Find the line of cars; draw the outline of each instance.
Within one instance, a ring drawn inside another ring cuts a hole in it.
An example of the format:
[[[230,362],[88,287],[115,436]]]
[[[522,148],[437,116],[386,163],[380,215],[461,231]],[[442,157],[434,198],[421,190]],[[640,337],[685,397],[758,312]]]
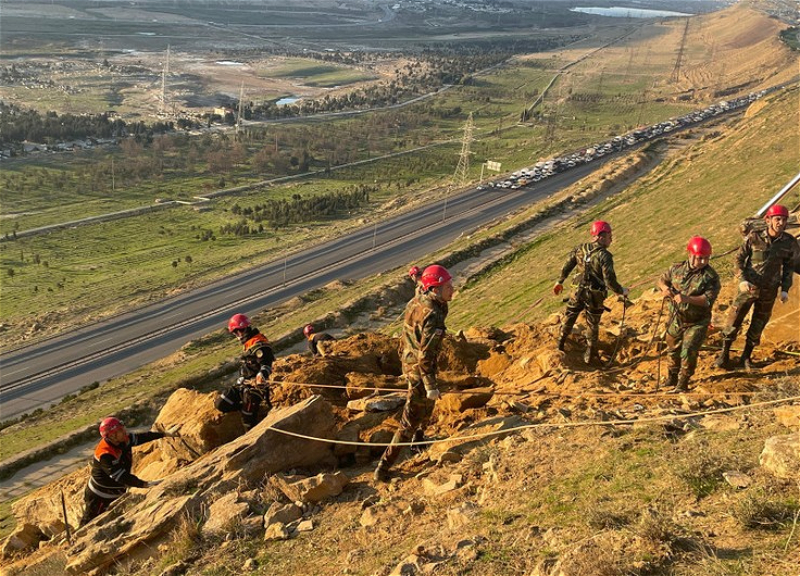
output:
[[[538,162],[533,166],[517,170],[502,180],[492,181],[478,186],[478,191],[491,188],[515,190],[532,184],[557,173],[563,172],[578,165],[590,162],[607,155],[622,150],[682,128],[699,123],[707,119],[746,106],[780,87],[773,87],[733,99],[721,101],[702,109],[691,112],[685,115],[632,131],[626,134],[559,157]]]

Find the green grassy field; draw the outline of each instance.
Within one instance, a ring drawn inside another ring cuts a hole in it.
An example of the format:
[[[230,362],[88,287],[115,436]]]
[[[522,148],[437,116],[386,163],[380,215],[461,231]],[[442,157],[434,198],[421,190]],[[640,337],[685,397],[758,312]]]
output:
[[[284,58],[275,66],[261,68],[258,72],[260,76],[283,78],[303,78],[303,84],[310,86],[328,87],[341,86],[363,81],[376,79],[373,75],[354,68],[321,63],[317,60],[297,58]]]
[[[770,98],[767,108],[750,118],[741,119],[722,131],[719,136],[697,144],[677,161],[663,165],[619,195],[601,204],[574,225],[542,237],[519,250],[515,256],[463,289],[458,296],[464,305],[452,305],[451,320],[461,326],[481,323],[489,316],[494,324],[536,320],[564,306],[560,299],[549,297],[538,307],[529,309],[542,295],[547,297],[572,246],[587,240],[589,223],[596,218],[611,221],[615,231],[612,248],[618,276],[623,285],[645,282],[633,295],[654,285],[655,278],[671,264],[683,260],[687,239],[696,234],[709,238],[718,254],[734,247],[739,243],[738,224],[753,213],[796,173],[800,134],[784,131],[783,126],[798,126],[797,89]],[[764,158],[768,168],[754,171],[751,163],[739,152],[746,149],[755,158]],[[732,267],[730,257],[712,263],[726,279]]]

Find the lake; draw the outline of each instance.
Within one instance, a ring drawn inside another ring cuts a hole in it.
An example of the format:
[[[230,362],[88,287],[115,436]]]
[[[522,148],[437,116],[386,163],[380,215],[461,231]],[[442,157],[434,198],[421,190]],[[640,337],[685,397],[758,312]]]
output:
[[[645,18],[672,17],[681,17],[692,16],[692,14],[660,10],[640,9],[614,6],[609,8],[599,7],[576,7],[571,9],[571,11],[612,17]]]

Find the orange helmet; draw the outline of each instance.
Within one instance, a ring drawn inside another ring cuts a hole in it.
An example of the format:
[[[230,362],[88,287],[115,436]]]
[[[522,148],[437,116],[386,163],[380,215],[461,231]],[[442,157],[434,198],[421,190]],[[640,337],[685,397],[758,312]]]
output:
[[[687,247],[688,252],[693,255],[703,257],[709,257],[712,253],[712,244],[706,239],[699,236],[694,236],[689,241]]]
[[[788,208],[784,206],[779,204],[773,204],[768,210],[765,217],[769,218],[775,216],[781,216],[787,218],[789,217],[789,213]]]
[[[607,222],[603,221],[596,221],[592,223],[590,231],[591,236],[596,237],[603,233],[611,233],[612,231],[611,225]]]
[[[305,326],[303,330],[303,334],[307,337],[314,333],[315,331],[313,325],[309,324]]]
[[[452,277],[448,270],[442,266],[438,265],[432,265],[425,268],[420,279],[421,286],[426,290],[432,287],[436,287],[445,284],[452,279]]]
[[[251,322],[247,316],[243,314],[236,314],[231,317],[228,323],[228,329],[231,334],[236,330],[242,330],[250,326]]]
[[[122,421],[114,417],[107,417],[101,421],[99,428],[100,435],[103,439],[107,439],[115,430],[122,429],[126,429]]]

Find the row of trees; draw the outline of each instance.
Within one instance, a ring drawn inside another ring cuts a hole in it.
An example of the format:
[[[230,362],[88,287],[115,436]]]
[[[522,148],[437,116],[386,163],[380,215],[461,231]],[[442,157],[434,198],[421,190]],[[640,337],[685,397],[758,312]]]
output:
[[[298,194],[293,195],[291,199],[270,199],[263,203],[244,208],[235,203],[230,212],[242,218],[238,222],[223,225],[220,229],[221,236],[230,234],[241,236],[263,233],[265,221],[275,230],[293,224],[305,223],[327,218],[332,218],[357,209],[369,202],[370,193],[377,190],[375,186],[357,185],[344,190],[303,197]]]
[[[127,136],[140,136],[164,133],[175,129],[171,122],[156,122],[149,125],[141,121],[128,123],[118,118],[112,118],[107,114],[88,115],[60,114],[51,111],[43,115],[35,110],[25,109],[0,101],[0,147],[13,149],[24,141],[52,144],[73,140],[92,138],[121,138]]]

